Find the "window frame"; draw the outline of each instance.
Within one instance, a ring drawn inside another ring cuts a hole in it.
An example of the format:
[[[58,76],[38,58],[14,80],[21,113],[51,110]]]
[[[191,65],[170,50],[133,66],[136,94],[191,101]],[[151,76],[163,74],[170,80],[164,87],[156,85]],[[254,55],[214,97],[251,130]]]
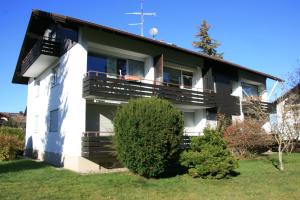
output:
[[[129,60],[140,62],[144,63],[143,64],[143,74],[142,78],[146,77],[145,76],[145,60],[143,59],[127,57],[124,55],[125,56],[113,55],[109,54],[95,53],[92,51],[90,52],[89,50],[87,58],[88,60],[89,56],[100,57],[105,58],[106,62],[105,67],[105,75],[106,73],[109,77],[114,76],[122,76],[129,75],[130,66],[129,65]],[[125,74],[121,73],[121,75],[118,68],[118,60],[125,60],[126,64],[125,65],[124,71],[125,69]],[[110,59],[113,60],[115,60],[115,63],[116,65],[114,70],[110,69],[108,65]],[[89,66],[87,61],[87,72],[90,72],[94,70],[88,70]],[[108,71],[115,71],[116,73],[117,74],[113,74]],[[132,76],[139,76],[140,78],[140,75],[131,75]]]
[[[259,97],[260,95],[260,90],[259,85],[243,81],[241,83],[242,91],[242,95],[243,99],[247,98],[248,97]],[[256,95],[249,95],[244,88],[244,86],[250,86],[250,89],[252,86],[252,90],[254,86],[256,89]]]
[[[59,117],[58,119],[59,113],[59,109],[53,109],[55,110],[51,110],[49,113],[49,132],[58,132],[59,128]],[[51,113],[52,113],[55,112],[57,113],[57,116],[56,121],[57,119],[56,124],[56,129],[53,130],[51,124],[52,126],[52,121],[53,121]]]
[[[179,82],[178,84],[176,83],[166,82],[164,76],[165,70],[163,73],[163,81],[166,85],[177,86],[181,88],[187,89],[191,89],[193,88],[193,84],[194,72],[193,70],[190,70],[183,67],[175,67],[169,64],[168,64],[164,66],[164,71],[167,67],[168,68],[172,70],[176,70],[180,72]],[[189,86],[184,84],[184,77],[191,77],[191,86]],[[187,75],[184,75],[184,72],[189,73],[191,73],[191,76]]]

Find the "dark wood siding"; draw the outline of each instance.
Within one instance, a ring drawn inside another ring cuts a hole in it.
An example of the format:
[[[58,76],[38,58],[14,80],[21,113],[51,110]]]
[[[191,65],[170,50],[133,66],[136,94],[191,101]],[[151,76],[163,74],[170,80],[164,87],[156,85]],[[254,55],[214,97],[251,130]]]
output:
[[[217,108],[217,112],[224,114],[229,117],[231,117],[231,115],[240,115],[240,113],[239,98],[231,95],[232,91],[232,83],[238,81],[238,71],[236,70],[230,70],[221,64],[217,62],[205,61],[204,64],[205,68],[208,72],[204,74],[203,78],[206,79],[207,84],[203,83],[205,87],[211,87],[212,83],[211,79],[213,79],[215,83],[215,90],[216,88],[215,99]],[[207,68],[212,68],[212,78],[210,78],[209,71]]]
[[[160,55],[155,57],[154,58],[155,74],[155,80],[159,82],[163,82],[163,67],[164,63],[163,54]]]

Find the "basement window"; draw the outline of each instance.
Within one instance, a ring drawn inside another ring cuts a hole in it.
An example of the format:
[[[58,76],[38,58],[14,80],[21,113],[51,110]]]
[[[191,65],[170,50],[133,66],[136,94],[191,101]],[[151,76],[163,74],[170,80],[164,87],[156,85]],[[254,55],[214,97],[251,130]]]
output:
[[[57,108],[56,110],[54,110],[50,111],[50,116],[49,131],[52,132],[57,132],[58,130],[58,114],[59,112]]]

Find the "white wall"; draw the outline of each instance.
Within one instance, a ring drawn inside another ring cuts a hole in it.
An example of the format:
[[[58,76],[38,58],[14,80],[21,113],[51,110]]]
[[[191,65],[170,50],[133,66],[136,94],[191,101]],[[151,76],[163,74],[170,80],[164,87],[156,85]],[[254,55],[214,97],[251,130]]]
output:
[[[85,101],[82,97],[82,81],[86,68],[87,54],[82,45],[77,44],[60,58],[58,64],[59,62],[58,84],[52,88],[51,84],[52,68],[55,64],[51,66],[36,79],[40,81],[40,86],[34,86],[34,79],[30,79],[28,86],[27,115],[26,142],[31,136],[33,143],[32,148],[43,152],[45,151],[50,152],[73,156],[80,156],[81,152],[81,138],[82,134],[85,130]],[[59,109],[59,132],[49,132],[50,111],[54,110]],[[38,127],[36,127],[36,121],[38,118]]]
[[[203,91],[203,81],[201,67],[198,67],[194,70],[193,75],[193,81],[192,79],[193,85],[193,90],[202,91]]]
[[[153,83],[152,81],[156,80],[155,79],[155,71],[154,67],[153,58],[152,56],[148,56],[145,60],[145,79],[150,81],[146,81],[146,83]]]

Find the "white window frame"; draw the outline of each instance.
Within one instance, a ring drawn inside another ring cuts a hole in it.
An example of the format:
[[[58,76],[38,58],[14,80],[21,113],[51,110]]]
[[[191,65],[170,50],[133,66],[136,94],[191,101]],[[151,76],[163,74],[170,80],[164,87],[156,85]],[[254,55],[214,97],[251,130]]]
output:
[[[51,110],[49,113],[49,132],[58,132],[59,126],[59,117],[58,119],[59,113],[59,109],[53,109],[55,110]],[[54,122],[51,122],[55,119],[52,119],[51,115],[52,117],[51,113],[52,113],[55,112],[57,113],[56,119],[57,121],[56,120],[56,125],[57,127],[52,128],[52,123]]]
[[[195,75],[195,71],[191,69],[188,67],[187,67],[180,65],[179,65],[175,63],[167,62],[164,64],[164,68],[165,67],[173,69],[181,71],[180,72],[180,82],[179,86],[180,88],[189,89],[191,90],[194,86],[193,81],[193,79]],[[193,86],[189,87],[184,86],[183,81],[183,76],[184,76],[182,72],[185,71],[183,72],[188,72],[192,73],[192,85]]]

